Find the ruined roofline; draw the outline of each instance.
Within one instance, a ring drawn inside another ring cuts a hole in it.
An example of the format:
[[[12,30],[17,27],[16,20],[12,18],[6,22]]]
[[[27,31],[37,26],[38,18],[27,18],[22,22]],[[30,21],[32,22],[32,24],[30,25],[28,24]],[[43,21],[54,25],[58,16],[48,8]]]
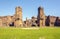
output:
[[[41,6],[39,6],[38,9],[45,9]]]
[[[49,17],[47,16],[51,17],[56,18],[60,16],[51,16],[49,15],[44,17]]]
[[[16,9],[18,8],[22,9],[22,7],[20,6],[16,6],[15,10]]]
[[[6,16],[0,16],[0,18],[9,17],[7,16],[14,17],[9,15],[8,15]]]

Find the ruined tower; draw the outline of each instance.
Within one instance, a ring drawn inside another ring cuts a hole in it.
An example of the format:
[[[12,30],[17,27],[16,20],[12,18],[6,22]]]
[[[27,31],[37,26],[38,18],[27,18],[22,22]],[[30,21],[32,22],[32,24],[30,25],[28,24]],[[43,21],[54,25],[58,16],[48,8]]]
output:
[[[45,18],[44,11],[42,7],[39,7],[38,10],[37,22],[37,23],[40,27],[45,26]]]
[[[15,20],[14,25],[17,27],[21,27],[23,25],[22,20],[22,8],[18,6],[18,7],[15,8]]]

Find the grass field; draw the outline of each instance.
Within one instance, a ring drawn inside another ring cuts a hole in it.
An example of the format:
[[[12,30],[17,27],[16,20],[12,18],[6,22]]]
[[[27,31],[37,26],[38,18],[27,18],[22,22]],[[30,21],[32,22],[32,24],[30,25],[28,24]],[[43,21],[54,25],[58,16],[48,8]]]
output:
[[[45,28],[33,29],[27,29],[15,28],[0,28],[0,39],[60,39],[60,28],[56,27],[54,28]]]

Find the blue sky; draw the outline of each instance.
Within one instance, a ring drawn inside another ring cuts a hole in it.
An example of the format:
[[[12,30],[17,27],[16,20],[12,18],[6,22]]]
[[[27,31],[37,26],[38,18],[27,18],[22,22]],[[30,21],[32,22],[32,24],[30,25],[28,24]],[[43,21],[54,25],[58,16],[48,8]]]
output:
[[[38,12],[39,11],[37,11],[39,6],[41,6],[45,9],[44,10],[45,15],[49,16],[47,15],[56,16],[60,16],[60,0],[0,0],[0,16],[13,15],[15,14],[15,7],[17,6],[21,6],[22,8],[23,13],[22,11],[23,15],[23,19],[25,19],[27,16],[28,18],[28,19],[32,17],[33,16],[37,16]]]

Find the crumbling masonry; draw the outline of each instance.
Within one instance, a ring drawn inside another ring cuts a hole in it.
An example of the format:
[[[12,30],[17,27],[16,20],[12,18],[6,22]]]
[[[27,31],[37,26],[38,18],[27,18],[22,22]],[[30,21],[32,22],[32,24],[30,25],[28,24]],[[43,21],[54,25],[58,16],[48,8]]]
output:
[[[60,17],[52,16],[45,16],[43,7],[38,7],[38,13],[37,17],[33,17],[35,16],[31,17],[31,19],[27,19],[26,17],[26,21],[23,21],[22,18],[22,8],[18,6],[18,7],[15,8],[15,14],[12,16],[0,16],[0,26],[2,27],[6,27],[4,26],[8,27],[12,27],[10,26],[15,27],[43,27],[48,26],[52,27],[56,26],[60,26]]]

